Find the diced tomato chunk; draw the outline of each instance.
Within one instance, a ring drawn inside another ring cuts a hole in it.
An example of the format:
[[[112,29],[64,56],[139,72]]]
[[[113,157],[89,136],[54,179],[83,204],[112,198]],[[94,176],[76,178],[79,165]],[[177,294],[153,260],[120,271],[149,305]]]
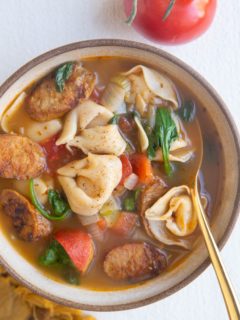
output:
[[[135,154],[131,155],[130,159],[132,166],[133,171],[139,178],[139,182],[147,184],[151,182],[153,178],[153,172],[151,164],[151,162],[145,154],[141,154],[139,153],[140,154]]]
[[[120,159],[122,163],[122,177],[120,183],[120,185],[123,185],[124,184],[124,180],[133,172],[131,162],[129,160],[128,156],[124,154],[123,153],[120,157]]]
[[[94,244],[92,238],[88,233],[78,230],[74,230],[68,229],[70,230],[62,230],[57,232],[54,237],[61,245],[63,247],[77,269],[81,272],[85,272],[88,268],[93,258],[94,254]]]
[[[105,219],[103,218],[101,218],[97,223],[97,224],[100,229],[100,230],[105,231],[107,228],[107,223]]]
[[[49,170],[54,172],[55,171],[62,166],[69,162],[78,158],[82,155],[82,153],[79,149],[75,148],[72,148],[72,152],[71,152],[67,149],[65,145],[56,146],[56,142],[59,136],[59,134],[57,134],[43,141],[39,143],[44,149],[46,153],[47,157],[47,161]]]
[[[118,217],[116,221],[112,227],[111,230],[116,234],[124,236],[128,236],[131,235],[134,230],[136,226],[137,220],[138,218],[136,214],[128,212],[121,212]]]

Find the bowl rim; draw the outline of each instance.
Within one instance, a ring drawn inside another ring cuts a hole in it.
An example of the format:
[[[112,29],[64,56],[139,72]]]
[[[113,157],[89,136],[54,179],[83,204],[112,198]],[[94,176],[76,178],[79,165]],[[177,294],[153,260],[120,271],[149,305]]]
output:
[[[49,59],[70,51],[87,48],[100,47],[123,47],[133,49],[138,49],[155,54],[168,60],[179,67],[183,69],[199,82],[208,92],[217,103],[220,109],[228,123],[234,138],[234,143],[237,151],[238,159],[238,169],[240,172],[240,139],[238,129],[228,108],[223,100],[213,87],[207,80],[191,67],[181,60],[171,54],[153,46],[133,41],[118,39],[96,39],[92,40],[80,41],[58,47],[36,57],[25,64],[10,76],[0,87],[0,97],[23,75],[37,65]],[[13,277],[36,294],[60,304],[74,308],[78,308],[90,311],[118,311],[132,309],[145,306],[165,298],[175,293],[189,284],[199,276],[210,264],[210,259],[209,257],[193,272],[186,278],[179,283],[163,292],[150,297],[146,299],[124,304],[120,304],[111,306],[98,306],[78,303],[52,295],[43,290],[36,287],[16,273],[12,267],[3,258],[0,252],[0,262],[9,273]],[[218,246],[221,250],[224,246],[233,230],[239,215],[240,205],[240,181],[238,181],[237,191],[230,221],[222,237],[218,242]]]

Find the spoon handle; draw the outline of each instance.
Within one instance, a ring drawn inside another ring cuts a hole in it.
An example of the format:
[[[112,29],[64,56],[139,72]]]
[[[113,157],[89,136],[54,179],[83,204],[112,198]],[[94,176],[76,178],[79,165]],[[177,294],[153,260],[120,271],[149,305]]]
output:
[[[230,320],[240,320],[240,305],[230,281],[226,272],[220,256],[219,250],[214,239],[210,229],[206,218],[205,213],[199,198],[199,193],[197,187],[197,183],[194,189],[191,190],[194,204],[198,217],[198,220],[210,257],[218,279],[219,283],[225,302],[229,316]]]

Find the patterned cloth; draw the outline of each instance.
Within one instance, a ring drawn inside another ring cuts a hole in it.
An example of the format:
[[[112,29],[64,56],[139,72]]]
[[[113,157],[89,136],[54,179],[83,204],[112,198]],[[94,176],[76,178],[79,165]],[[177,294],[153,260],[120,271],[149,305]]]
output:
[[[84,315],[82,311],[62,306],[52,302],[33,293],[28,289],[22,286],[15,280],[0,266],[0,320],[94,320],[93,316]]]

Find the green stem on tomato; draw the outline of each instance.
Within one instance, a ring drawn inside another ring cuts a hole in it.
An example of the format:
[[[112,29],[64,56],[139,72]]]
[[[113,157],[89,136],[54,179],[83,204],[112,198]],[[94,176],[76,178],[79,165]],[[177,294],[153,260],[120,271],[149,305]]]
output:
[[[137,10],[138,0],[133,0],[132,9],[130,14],[127,20],[126,21],[127,24],[130,25],[131,25],[135,18],[137,13]]]
[[[51,213],[44,209],[42,205],[39,201],[35,192],[34,185],[34,180],[32,179],[30,179],[30,194],[31,200],[36,209],[46,218],[49,220],[57,221],[65,219],[69,214],[70,212],[70,210],[68,210],[65,212],[60,216],[55,216],[51,214]]]
[[[164,15],[162,19],[162,21],[165,21],[167,19],[171,12],[176,1],[177,0],[170,0],[169,4],[166,11],[165,11]]]

